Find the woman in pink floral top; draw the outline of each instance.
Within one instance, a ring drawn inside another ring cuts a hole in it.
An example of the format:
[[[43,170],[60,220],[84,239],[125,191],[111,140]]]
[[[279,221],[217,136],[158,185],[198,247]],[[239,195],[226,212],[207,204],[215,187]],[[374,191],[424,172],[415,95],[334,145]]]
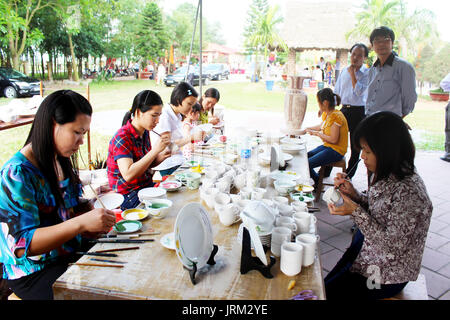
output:
[[[340,206],[328,205],[331,214],[342,215],[350,215],[358,228],[349,247],[335,267],[325,278],[325,283],[327,299],[351,298],[355,299],[379,299],[391,297],[400,292],[409,281],[415,281],[419,275],[424,248],[432,212],[432,204],[423,181],[416,171],[414,164],[415,148],[405,123],[400,117],[390,112],[379,112],[365,119],[358,127],[354,137],[354,142],[362,151],[362,158],[368,170],[370,183],[367,191],[362,193],[358,192],[344,174],[338,174],[334,181],[344,200],[344,204]]]

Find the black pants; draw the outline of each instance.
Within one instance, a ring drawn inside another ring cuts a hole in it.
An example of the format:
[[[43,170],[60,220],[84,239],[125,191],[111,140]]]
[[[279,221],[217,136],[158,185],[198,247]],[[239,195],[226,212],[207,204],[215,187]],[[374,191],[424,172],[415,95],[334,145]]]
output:
[[[347,120],[350,135],[350,139],[351,155],[347,167],[347,173],[350,179],[353,177],[357,169],[357,163],[360,154],[360,150],[355,147],[353,139],[354,132],[357,126],[365,117],[365,113],[364,106],[351,106],[347,107],[342,107],[341,110]],[[349,171],[351,168],[351,172]]]
[[[52,286],[57,279],[66,271],[69,263],[74,262],[80,257],[73,255],[68,257],[58,259],[57,261],[49,264],[43,269],[26,276],[13,280],[7,280],[7,284],[12,291],[22,300],[53,300],[53,293]]]
[[[374,300],[392,297],[401,291],[406,286],[407,282],[398,284],[380,284],[380,288],[369,288],[367,284],[367,278],[360,274],[352,272],[349,270],[359,253],[364,241],[364,237],[359,228],[354,235],[350,246],[336,265],[324,279],[327,300],[353,299],[362,300]]]

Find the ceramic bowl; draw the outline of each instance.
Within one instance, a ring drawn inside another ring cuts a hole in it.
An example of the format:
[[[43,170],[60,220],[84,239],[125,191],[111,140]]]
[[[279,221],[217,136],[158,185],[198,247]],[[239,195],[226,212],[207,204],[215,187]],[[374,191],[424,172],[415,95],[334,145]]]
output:
[[[279,180],[275,180],[274,182],[274,186],[277,192],[281,195],[286,195],[295,190],[296,182],[286,179],[283,179]]]
[[[154,199],[150,200],[144,200],[145,209],[155,218],[160,219],[165,217],[170,210],[170,209],[172,205],[173,204],[171,200],[165,199]]]

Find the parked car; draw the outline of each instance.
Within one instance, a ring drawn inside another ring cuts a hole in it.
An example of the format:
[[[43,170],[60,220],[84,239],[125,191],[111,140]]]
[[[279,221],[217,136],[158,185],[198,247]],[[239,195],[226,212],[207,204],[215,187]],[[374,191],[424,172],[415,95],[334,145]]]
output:
[[[206,66],[205,67],[205,73],[208,73],[211,79],[212,80],[216,80],[229,79],[229,75],[230,73],[228,68],[227,65],[219,63],[214,63],[216,64],[210,64]]]
[[[40,95],[40,81],[36,79],[31,78],[20,72],[13,69],[9,68],[0,67],[0,94],[8,98],[15,98],[23,96],[27,96]]]
[[[186,76],[187,67],[183,66],[178,69],[172,74],[167,75],[164,79],[164,81],[165,85],[169,87],[173,85],[175,86],[179,83],[183,81],[185,76]],[[195,67],[191,66],[189,69],[189,73],[193,72],[193,83],[194,87],[199,85],[199,67]],[[209,83],[210,78],[208,74],[203,72],[202,77],[202,84],[204,85],[208,85]],[[189,83],[189,74],[187,78],[185,81]]]

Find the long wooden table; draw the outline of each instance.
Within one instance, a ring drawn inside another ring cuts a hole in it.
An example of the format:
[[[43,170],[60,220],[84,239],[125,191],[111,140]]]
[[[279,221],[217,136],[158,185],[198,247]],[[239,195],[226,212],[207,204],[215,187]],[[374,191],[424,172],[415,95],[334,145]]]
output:
[[[303,289],[311,289],[320,300],[325,298],[319,247],[313,266],[303,267],[301,273],[293,277],[286,276],[280,270],[280,258],[276,257],[276,263],[271,267],[272,279],[265,278],[257,271],[253,270],[245,274],[240,274],[241,251],[242,245],[237,239],[240,222],[228,227],[221,224],[215,211],[200,200],[198,190],[182,190],[175,192],[168,192],[167,197],[174,202],[170,213],[163,219],[148,219],[143,222],[143,233],[151,227],[162,234],[152,237],[156,241],[139,244],[140,249],[136,250],[118,252],[118,257],[113,259],[127,262],[123,268],[114,268],[87,266],[71,266],[55,283],[53,287],[55,299],[179,299],[238,300],[242,299],[261,300],[280,300],[289,299]],[[176,217],[181,208],[189,202],[200,202],[208,212],[213,227],[214,243],[219,247],[215,258],[216,264],[198,270],[196,276],[196,285],[192,285],[188,271],[184,269],[175,252],[162,246],[159,241],[162,236],[173,231]],[[306,149],[290,161],[288,169],[309,177]],[[136,244],[102,244],[94,245],[91,251],[122,247],[136,246]],[[269,184],[266,199],[278,195]],[[293,290],[288,290],[288,286],[292,279],[297,282]],[[92,262],[88,256],[84,256],[77,262]],[[268,168],[262,168],[263,174],[268,172]],[[271,255],[270,248],[266,255]]]

